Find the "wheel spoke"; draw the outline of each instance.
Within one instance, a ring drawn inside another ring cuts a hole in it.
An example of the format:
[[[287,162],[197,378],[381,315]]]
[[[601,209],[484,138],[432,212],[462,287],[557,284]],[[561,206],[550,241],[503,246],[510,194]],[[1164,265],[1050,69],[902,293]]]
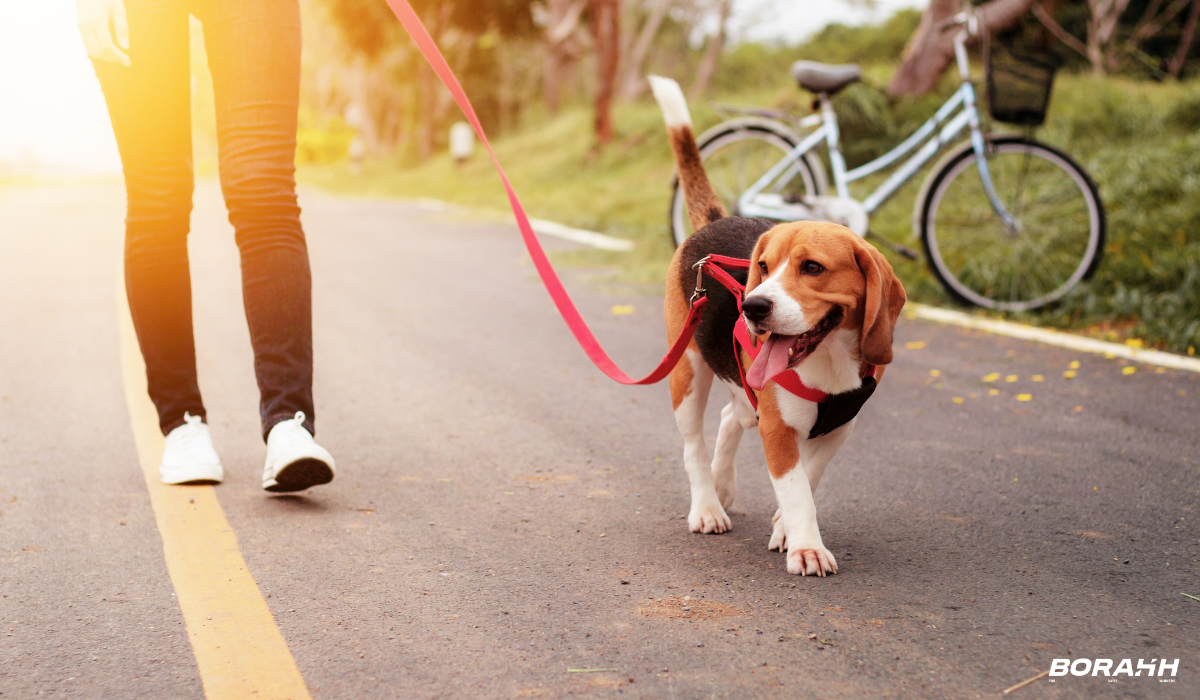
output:
[[[993,211],[971,154],[952,164],[935,189],[931,224],[926,234],[936,254],[931,261],[940,277],[957,292],[978,303],[1041,304],[1043,299],[1060,296],[1089,262],[1087,258],[1094,225],[1089,204],[1091,195],[1058,157],[1033,143],[1000,144],[989,160],[989,171],[997,194],[1021,227],[1011,232]]]

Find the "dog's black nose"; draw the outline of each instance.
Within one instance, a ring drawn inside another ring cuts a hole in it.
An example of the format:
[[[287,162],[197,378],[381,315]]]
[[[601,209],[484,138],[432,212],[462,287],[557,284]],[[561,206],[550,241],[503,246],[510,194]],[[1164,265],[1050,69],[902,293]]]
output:
[[[742,305],[743,312],[746,319],[753,322],[760,322],[766,318],[772,311],[773,305],[772,301],[763,297],[750,297],[745,300]]]

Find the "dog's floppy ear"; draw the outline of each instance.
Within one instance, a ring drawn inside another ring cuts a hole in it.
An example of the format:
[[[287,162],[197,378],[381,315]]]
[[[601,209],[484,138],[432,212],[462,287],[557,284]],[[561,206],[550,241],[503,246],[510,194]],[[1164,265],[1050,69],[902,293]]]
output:
[[[771,235],[771,231],[767,231],[759,237],[753,250],[750,260],[750,266],[747,277],[746,290],[747,293],[763,282],[759,269],[758,261],[765,249]]]
[[[865,278],[864,311],[860,340],[861,357],[867,362],[876,365],[887,365],[893,360],[892,345],[895,324],[906,301],[906,293],[887,259],[872,246],[859,240],[856,246],[856,261]]]

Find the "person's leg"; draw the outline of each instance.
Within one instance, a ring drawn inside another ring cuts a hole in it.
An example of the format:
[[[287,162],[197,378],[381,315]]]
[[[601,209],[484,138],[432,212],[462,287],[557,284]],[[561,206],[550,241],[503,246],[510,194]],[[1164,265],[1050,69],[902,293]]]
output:
[[[184,423],[185,413],[203,417],[205,413],[198,386],[192,324],[191,291],[187,247],[193,183],[191,145],[188,9],[181,0],[126,0],[130,34],[130,67],[104,62],[94,63],[107,102],[122,161],[127,191],[125,282],[131,313],[146,366],[149,393],[157,408],[164,435]]]
[[[301,32],[297,0],[200,0],[195,7],[204,27],[206,46],[214,81],[222,186],[241,255],[244,303],[255,354],[255,368],[261,396],[260,408],[264,440],[274,425],[303,411],[308,432],[313,433],[311,306],[311,279],[306,243],[300,221],[294,181],[294,163],[299,95]]]

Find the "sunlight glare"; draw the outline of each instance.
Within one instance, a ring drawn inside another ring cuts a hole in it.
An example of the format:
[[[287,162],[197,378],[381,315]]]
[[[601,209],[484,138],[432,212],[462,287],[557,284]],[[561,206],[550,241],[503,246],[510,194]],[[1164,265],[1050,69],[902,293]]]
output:
[[[75,0],[39,0],[0,3],[0,174],[6,169],[24,174],[120,173],[120,162],[102,93],[76,27]]]

